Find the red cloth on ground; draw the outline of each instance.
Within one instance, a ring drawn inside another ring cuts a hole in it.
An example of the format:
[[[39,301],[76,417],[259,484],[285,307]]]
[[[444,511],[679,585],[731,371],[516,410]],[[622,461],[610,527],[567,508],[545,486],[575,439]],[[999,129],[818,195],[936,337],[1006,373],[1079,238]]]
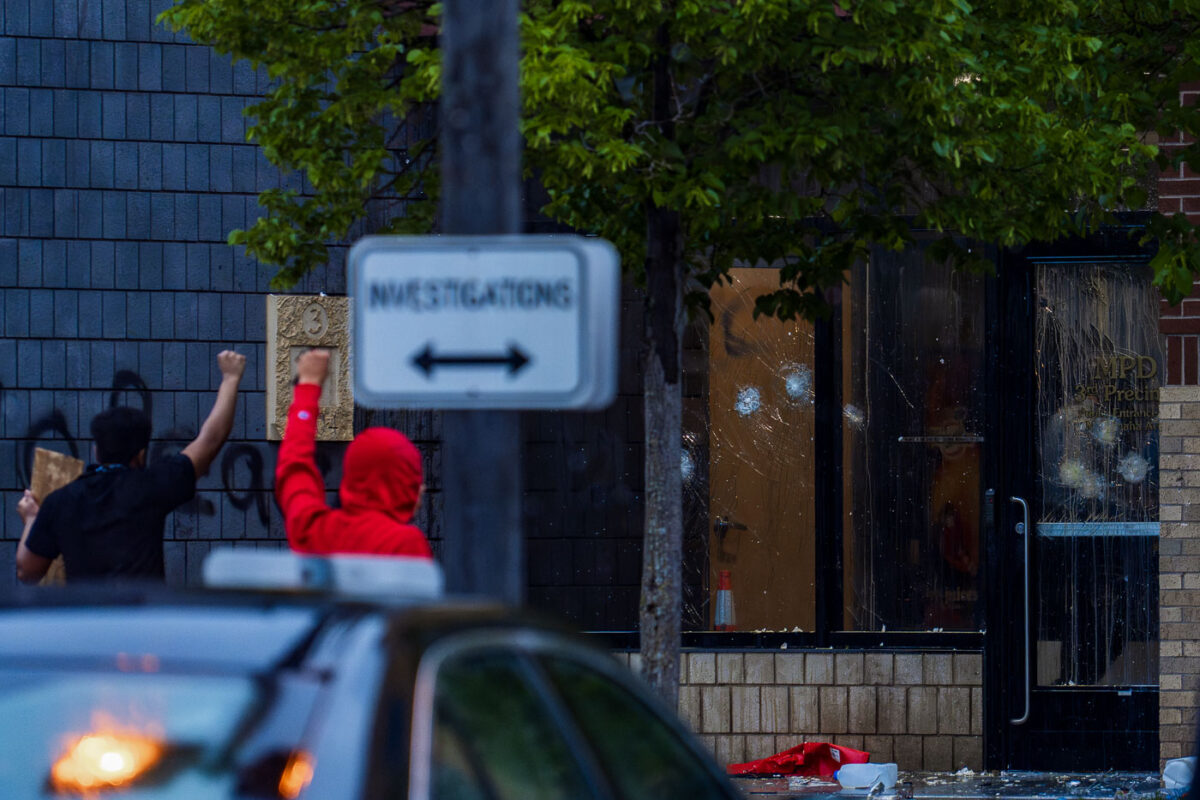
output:
[[[843,764],[868,762],[870,753],[824,742],[802,744],[766,758],[744,763],[727,765],[728,774],[763,775],[797,775],[819,777],[832,779],[833,775]]]
[[[275,493],[283,513],[289,544],[297,552],[317,554],[346,553],[401,555],[433,558],[424,534],[410,522],[417,502],[422,481],[421,457],[416,448],[403,434],[388,428],[370,428],[360,433],[347,448],[343,461],[343,474],[339,492],[341,509],[332,509],[326,504],[323,479],[314,462],[320,385],[298,384],[295,389],[278,457]]]

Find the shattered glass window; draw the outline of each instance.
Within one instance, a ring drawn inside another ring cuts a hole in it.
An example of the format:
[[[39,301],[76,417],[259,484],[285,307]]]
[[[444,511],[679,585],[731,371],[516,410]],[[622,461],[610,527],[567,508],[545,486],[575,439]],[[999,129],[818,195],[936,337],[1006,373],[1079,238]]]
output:
[[[1157,678],[1158,395],[1163,358],[1156,295],[1143,268],[1125,263],[1044,263],[1033,266],[1032,348],[1009,356],[1020,385],[995,387],[1035,416],[1017,429],[1000,430],[1000,396],[988,397],[988,279],[928,259],[920,247],[899,253],[879,253],[853,269],[839,302],[840,382],[827,397],[815,398],[813,329],[809,323],[753,318],[754,299],[778,286],[773,269],[734,269],[731,285],[714,287],[705,358],[707,391],[694,392],[681,466],[690,531],[685,561],[686,623],[690,630],[814,631],[817,617],[815,495],[815,415],[817,404],[831,402],[841,409],[842,625],[849,631],[982,631],[986,489],[983,471],[1012,435],[1037,446],[1024,474],[1037,480],[1037,496],[1030,497],[1036,678],[1041,686],[1154,684]],[[1025,317],[1006,316],[994,326],[1032,325]]]
[[[815,577],[813,336],[811,323],[753,317],[755,298],[779,287],[778,270],[742,268],[732,270],[732,283],[711,290],[713,321],[708,333],[708,522],[703,547],[707,556],[688,560],[707,572],[698,583],[707,589],[705,595],[687,610],[698,628],[712,630],[773,631],[813,631],[816,617]],[[696,468],[686,441],[683,468],[686,488]]]
[[[1033,568],[1038,587],[1036,673],[1039,686],[1157,684],[1158,404],[1163,349],[1158,330],[1158,299],[1145,268],[1128,264],[1098,263],[1037,265],[1037,417],[1040,505],[1035,507],[1036,533]]]
[[[985,412],[984,379],[985,308],[983,278],[926,260],[921,249],[879,254],[853,271],[848,300],[842,310],[844,626],[848,630],[979,630],[981,626],[980,584],[981,466]]]

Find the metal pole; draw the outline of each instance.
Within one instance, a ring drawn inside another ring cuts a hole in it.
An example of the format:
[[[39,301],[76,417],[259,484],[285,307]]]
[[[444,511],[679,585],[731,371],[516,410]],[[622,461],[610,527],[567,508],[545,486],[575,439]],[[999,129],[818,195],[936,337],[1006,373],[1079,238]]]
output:
[[[518,68],[518,0],[446,0],[440,41],[443,58],[443,88],[439,147],[442,178],[441,229],[445,234],[504,234],[521,232]],[[517,412],[472,411],[443,413],[443,562],[449,591],[481,594],[510,603],[521,603],[524,595],[524,546],[521,522],[522,474],[520,440],[520,418]]]

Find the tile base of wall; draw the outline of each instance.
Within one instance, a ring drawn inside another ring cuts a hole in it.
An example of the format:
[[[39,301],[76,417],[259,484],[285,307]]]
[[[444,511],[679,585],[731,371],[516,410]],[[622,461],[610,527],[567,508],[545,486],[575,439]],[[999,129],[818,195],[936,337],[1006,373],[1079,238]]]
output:
[[[823,741],[869,751],[873,762],[896,762],[902,770],[956,771],[964,767],[977,771],[983,769],[983,719],[982,652],[868,651],[864,652],[792,651],[785,653],[686,650],[682,655],[679,713],[723,765],[766,757],[805,742]],[[617,657],[636,671],[640,659],[636,654],[618,652]]]

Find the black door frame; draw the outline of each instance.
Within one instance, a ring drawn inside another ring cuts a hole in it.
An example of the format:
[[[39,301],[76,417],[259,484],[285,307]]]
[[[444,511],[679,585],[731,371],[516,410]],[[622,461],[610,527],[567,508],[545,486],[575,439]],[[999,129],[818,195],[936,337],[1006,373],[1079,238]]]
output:
[[[993,507],[984,526],[989,579],[986,590],[984,758],[987,769],[1080,770],[1155,770],[1158,762],[1158,687],[1114,688],[1071,687],[1037,688],[1034,654],[1025,649],[1037,646],[1026,618],[1024,583],[1025,538],[1015,530],[1023,518],[1021,507],[1009,498],[1022,497],[1029,503],[1030,569],[1028,576],[1030,614],[1036,609],[1037,566],[1034,527],[1038,514],[1036,422],[1034,317],[1036,300],[1034,263],[1051,261],[1066,262],[1117,256],[1145,258],[1146,254],[1129,236],[1131,227],[1109,229],[1091,238],[1002,254],[989,300],[992,363],[995,367],[993,387],[995,429],[988,438],[997,444],[987,485],[994,488]],[[1030,697],[1028,719],[1020,725],[1012,722],[1025,714],[1027,679]]]

